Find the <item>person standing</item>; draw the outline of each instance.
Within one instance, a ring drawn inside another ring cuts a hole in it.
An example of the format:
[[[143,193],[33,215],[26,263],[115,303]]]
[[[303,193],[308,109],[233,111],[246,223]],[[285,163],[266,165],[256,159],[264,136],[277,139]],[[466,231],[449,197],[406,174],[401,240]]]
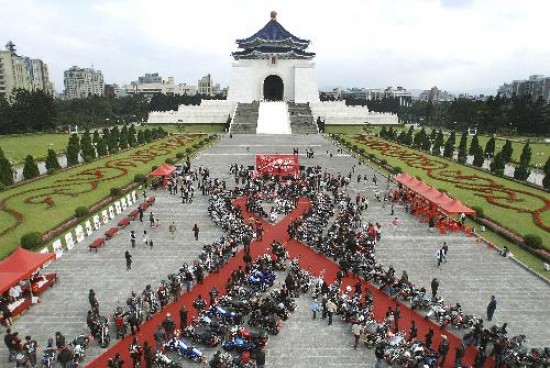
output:
[[[442,339],[438,347],[438,352],[440,355],[441,361],[440,366],[443,367],[445,366],[445,362],[449,351],[449,344],[448,339],[446,335],[441,335]]]
[[[134,248],[135,248],[136,244],[136,235],[134,230],[131,230],[130,237],[131,243],[131,247]]]
[[[155,342],[155,352],[162,350],[165,342],[165,334],[163,330],[162,329],[161,325],[159,325],[153,335]]]
[[[447,257],[449,249],[448,243],[446,242],[444,242],[442,248],[441,248],[443,252],[443,259],[444,263],[447,263]]]
[[[425,345],[427,349],[431,349],[431,345],[433,340],[434,332],[432,328],[430,327],[428,332],[425,336]]]
[[[10,328],[7,328],[6,333],[4,337],[4,342],[8,350],[9,355],[8,356],[9,361],[12,362],[15,356],[16,352],[14,348],[14,340],[13,335]]]
[[[144,223],[143,222],[144,212],[142,207],[140,204],[138,207],[139,218],[140,222]]]
[[[337,310],[337,306],[336,305],[332,300],[333,299],[329,299],[326,303],[326,309],[328,317],[328,325],[332,325],[332,321],[333,315]]]
[[[175,237],[176,228],[176,224],[174,220],[169,226],[169,231],[172,237],[173,240]]]
[[[400,313],[400,309],[398,304],[396,304],[396,307],[393,313],[394,313],[394,325],[395,327],[394,332],[397,333],[399,332],[399,325]]]
[[[462,367],[462,358],[464,357],[465,347],[463,343],[461,341],[460,343],[455,349],[455,357],[454,368],[457,368]]]
[[[486,356],[484,348],[480,347],[478,350],[478,352],[475,358],[474,365],[475,368],[483,368],[485,364]]]
[[[354,343],[353,345],[354,349],[357,349],[359,342],[360,337],[363,331],[363,327],[359,322],[355,322],[352,326],[352,332],[354,336]]]
[[[414,319],[412,322],[411,320],[411,325],[409,331],[409,337],[408,341],[414,341],[417,337],[418,332],[417,329]]]
[[[143,349],[145,364],[145,368],[152,368],[153,366],[153,355],[151,347],[148,341],[147,340],[144,342]]]
[[[194,224],[192,231],[193,231],[196,242],[197,241],[199,240],[199,234],[200,230],[197,224]]]
[[[140,345],[138,341],[136,336],[134,336],[132,342],[129,347],[130,355],[133,361],[133,368],[137,368],[141,366],[142,347]]]
[[[436,253],[437,262],[437,266],[439,270],[440,269],[442,264],[444,260],[444,251],[442,246]]]
[[[432,299],[435,299],[437,295],[439,286],[440,284],[438,279],[434,277],[431,283]]]
[[[150,226],[153,227],[155,226],[155,217],[152,211],[151,211],[149,216]]]
[[[491,299],[487,307],[487,320],[490,321],[492,320],[495,310],[496,312],[497,304],[496,298],[493,294],[491,297]]]
[[[311,303],[310,308],[312,312],[312,319],[316,319],[317,312],[319,311],[319,305],[317,299],[318,298],[314,298],[312,302]]]
[[[265,353],[262,348],[257,348],[254,352],[254,357],[256,361],[256,367],[259,368],[264,368],[265,366]]]
[[[132,258],[132,256],[128,250],[126,250],[125,254],[126,264],[126,268],[127,270],[131,270]]]
[[[23,346],[23,350],[25,354],[25,355],[28,359],[31,366],[31,368],[35,368],[36,367],[37,357],[37,350],[38,344],[34,339],[33,341],[30,335],[29,335],[25,337],[26,342]]]
[[[184,303],[179,311],[180,323],[180,329],[182,333],[184,332],[187,327],[188,311],[185,306]]]

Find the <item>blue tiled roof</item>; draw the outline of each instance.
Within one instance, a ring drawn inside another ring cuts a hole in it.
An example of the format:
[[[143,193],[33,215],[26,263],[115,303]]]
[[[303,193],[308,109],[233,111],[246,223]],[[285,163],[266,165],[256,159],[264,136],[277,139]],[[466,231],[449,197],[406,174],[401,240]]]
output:
[[[236,43],[242,48],[248,48],[258,46],[267,43],[267,44],[290,43],[296,48],[304,49],[309,45],[310,41],[308,40],[298,38],[289,32],[279,23],[275,20],[270,20],[263,28],[253,35],[247,38],[236,40]]]
[[[248,48],[242,51],[237,51],[232,53],[232,56],[236,59],[247,59],[254,58],[252,59],[266,58],[270,55],[275,54],[280,58],[289,58],[310,59],[314,57],[315,53],[311,52],[307,52],[303,50],[299,49],[295,49],[287,47],[267,46],[260,46],[253,48]]]

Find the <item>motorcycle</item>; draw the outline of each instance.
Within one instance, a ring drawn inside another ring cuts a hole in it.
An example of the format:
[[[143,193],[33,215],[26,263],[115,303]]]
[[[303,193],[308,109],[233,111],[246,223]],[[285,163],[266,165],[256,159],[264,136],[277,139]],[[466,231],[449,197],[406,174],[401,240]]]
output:
[[[175,351],[178,355],[178,356],[187,358],[196,362],[200,361],[203,357],[203,353],[197,348],[193,346],[187,342],[183,339],[178,339],[177,337],[173,337],[173,338],[164,344],[166,348],[171,351]]]
[[[100,316],[98,322],[99,326],[98,327],[97,335],[95,336],[101,348],[106,348],[110,343],[109,321],[106,317]]]
[[[176,362],[160,351],[159,351],[155,354],[154,359],[154,363],[153,361],[154,366],[161,368],[182,368],[182,366]]]
[[[254,343],[246,341],[244,338],[239,337],[235,337],[235,338],[226,341],[222,344],[222,348],[227,351],[236,351],[239,353],[241,353],[245,351],[251,351],[257,347]]]
[[[88,345],[90,340],[88,336],[83,334],[81,334],[76,336],[70,344],[72,346],[74,363],[74,367],[78,367],[79,363],[86,357],[86,349]]]
[[[42,360],[41,358],[42,366],[44,368],[52,368],[55,362],[56,355],[55,350],[51,349],[53,350],[45,351],[42,354]]]
[[[127,331],[127,327],[124,318],[124,313],[122,307],[118,306],[115,311],[113,315],[114,325],[115,323],[116,336],[118,339],[122,338],[126,335]]]

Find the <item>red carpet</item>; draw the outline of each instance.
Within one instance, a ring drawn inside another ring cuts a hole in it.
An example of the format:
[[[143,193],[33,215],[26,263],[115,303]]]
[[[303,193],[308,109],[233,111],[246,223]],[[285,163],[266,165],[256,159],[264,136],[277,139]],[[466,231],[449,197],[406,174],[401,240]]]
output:
[[[208,300],[208,293],[212,287],[216,286],[221,294],[225,293],[225,285],[232,271],[238,269],[239,265],[245,267],[242,258],[244,252],[242,249],[235,257],[231,258],[229,262],[220,269],[219,273],[213,274],[208,274],[204,279],[204,283],[200,285],[195,285],[192,291],[183,294],[177,302],[172,302],[150,320],[142,324],[140,330],[137,334],[140,345],[147,339],[154,348],[154,342],[153,335],[157,327],[162,321],[167,313],[171,313],[179,329],[179,311],[184,303],[188,311],[188,316],[189,320],[196,316],[196,311],[191,305],[200,293],[204,299]],[[291,213],[275,225],[264,226],[265,231],[262,241],[256,241],[251,244],[251,256],[255,258],[266,253],[266,251],[273,240],[279,240],[283,242],[286,240],[286,230],[291,221],[295,219],[308,209],[308,203],[303,202]],[[116,353],[120,353],[125,362],[125,367],[130,367],[132,361],[129,355],[129,346],[132,341],[132,335],[127,335],[124,339],[120,340],[115,343],[105,352],[87,365],[87,367],[96,368],[106,368],[108,359],[114,357]],[[246,212],[245,198],[240,198],[234,201],[235,206],[240,206],[243,210],[245,221],[251,216]]]
[[[284,244],[288,241],[286,245],[290,258],[300,257],[300,266],[316,276],[325,269],[325,279],[329,284],[335,280],[339,265],[294,239],[289,241],[287,230],[288,224],[308,210],[310,206],[309,200],[301,199],[296,209],[283,219],[274,225],[269,224],[260,219],[264,224],[264,235],[262,241],[255,241],[251,246],[251,254],[254,258],[265,253],[270,244],[275,240],[279,241]],[[245,264],[242,260],[243,252],[242,250],[233,258],[216,274],[210,274],[206,276],[202,285],[196,285],[190,293],[184,293],[177,302],[173,302],[150,320],[142,325],[138,337],[141,344],[147,339],[154,346],[153,334],[157,327],[162,321],[167,313],[171,313],[179,327],[179,310],[184,303],[188,310],[189,319],[193,318],[197,314],[192,304],[199,294],[206,298],[210,289],[215,285],[222,294],[225,290],[225,284],[232,271]],[[401,317],[399,323],[401,330],[408,331],[411,321],[415,321],[418,331],[418,335],[422,340],[430,327],[435,331],[432,346],[437,348],[441,339],[441,333],[447,335],[450,345],[450,349],[445,367],[453,367],[454,361],[454,350],[461,340],[449,331],[441,331],[438,325],[431,321],[427,321],[419,314],[412,310],[405,304],[399,302],[401,313]],[[88,367],[96,368],[106,368],[108,359],[117,353],[121,354],[127,365],[131,364],[128,350],[132,337],[130,335],[116,343],[109,349],[89,364]],[[396,302],[368,282],[363,281],[363,289],[369,288],[373,292],[375,303],[375,316],[378,321],[383,319],[388,307],[395,307]],[[476,349],[468,347],[463,362],[467,365],[472,365],[476,354]],[[246,211],[245,198],[239,198],[233,203],[242,208],[245,221],[252,216]],[[343,287],[349,285],[353,286],[357,281],[350,277],[343,279]],[[495,366],[488,358],[485,366]]]

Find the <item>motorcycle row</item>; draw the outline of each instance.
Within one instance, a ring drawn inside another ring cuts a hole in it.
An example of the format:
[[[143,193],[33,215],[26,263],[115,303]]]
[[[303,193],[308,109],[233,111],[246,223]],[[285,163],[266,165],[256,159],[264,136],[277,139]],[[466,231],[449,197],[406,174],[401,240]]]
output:
[[[210,367],[253,367],[251,360],[255,350],[260,349],[267,344],[268,334],[275,335],[279,333],[282,323],[297,306],[290,294],[297,296],[300,291],[307,292],[311,279],[309,274],[299,268],[297,260],[292,261],[292,265],[286,274],[285,285],[291,286],[280,291],[276,289],[271,290],[277,276],[276,271],[285,271],[288,254],[280,243],[274,242],[269,252],[246,264],[246,270],[240,269],[233,272],[226,286],[227,294],[220,297],[218,291],[210,293],[212,304],[206,309],[202,308],[207,304],[202,300],[193,304],[199,313],[183,331],[179,331],[164,344],[164,351],[158,351],[154,357],[154,364],[159,367],[174,368],[180,366],[178,360],[183,358],[201,362],[204,358],[204,354],[198,346],[203,345],[210,348],[221,347],[213,356],[209,363]],[[253,224],[244,223],[241,209],[232,205],[231,199],[244,193],[238,189],[232,191],[211,190],[209,201],[209,212],[212,220],[222,227],[225,233],[218,241],[205,245],[196,262],[192,265],[184,264],[177,273],[168,275],[168,281],[162,281],[156,292],[149,284],[140,296],[133,292],[126,302],[126,308],[118,305],[111,319],[114,323],[117,337],[122,338],[127,332],[131,320],[141,323],[163,308],[169,301],[169,295],[179,295],[174,290],[190,289],[189,283],[204,277],[199,273],[215,272],[234,256],[239,245],[250,243],[254,233]],[[167,302],[161,302],[165,296]],[[250,328],[253,328],[259,332],[253,332]]]
[[[359,200],[354,201],[342,189],[340,178],[333,178],[327,187],[328,192],[312,191],[308,193],[312,204],[310,210],[303,216],[289,225],[288,234],[326,256],[339,261],[340,268],[335,285],[319,284],[319,293],[336,302],[339,315],[347,322],[362,323],[364,327],[361,341],[369,348],[376,347],[378,357],[383,357],[389,365],[403,367],[437,367],[438,352],[429,345],[416,339],[406,339],[403,332],[391,333],[391,319],[378,323],[373,319],[371,294],[367,292],[363,302],[360,287],[352,295],[350,286],[343,294],[339,292],[342,277],[350,272],[372,283],[395,300],[399,299],[409,304],[412,308],[424,313],[426,319],[432,319],[440,325],[441,329],[452,328],[458,330],[469,330],[464,336],[464,343],[478,345],[486,348],[489,343],[493,345],[492,353],[499,366],[514,367],[550,367],[550,348],[528,350],[524,336],[507,337],[506,325],[484,328],[482,319],[473,314],[465,314],[460,304],[445,304],[443,299],[436,295],[428,295],[425,288],[416,286],[409,281],[405,270],[401,277],[396,277],[392,266],[386,267],[375,261],[375,246],[380,237],[379,224],[363,226],[357,219],[365,208]]]

